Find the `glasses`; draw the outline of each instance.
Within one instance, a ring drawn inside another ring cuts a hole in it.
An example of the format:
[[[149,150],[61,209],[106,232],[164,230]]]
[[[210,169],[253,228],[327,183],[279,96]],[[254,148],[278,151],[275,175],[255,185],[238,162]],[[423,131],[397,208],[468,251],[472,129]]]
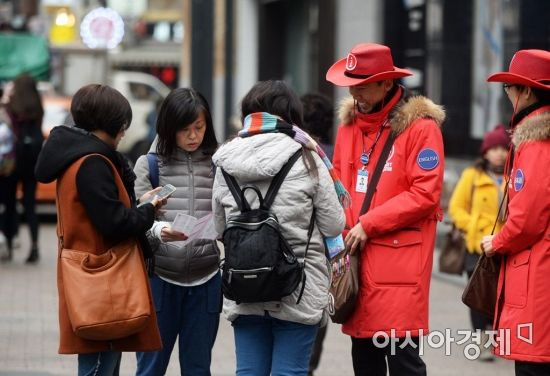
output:
[[[517,85],[513,84],[504,83],[503,85],[503,89],[506,93],[508,90],[508,89],[516,86]]]

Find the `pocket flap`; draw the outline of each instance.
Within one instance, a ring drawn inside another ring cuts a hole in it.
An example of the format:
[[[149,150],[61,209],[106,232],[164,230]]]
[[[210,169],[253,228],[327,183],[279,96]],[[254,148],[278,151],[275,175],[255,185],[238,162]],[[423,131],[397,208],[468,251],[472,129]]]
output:
[[[530,256],[531,252],[532,251],[528,250],[527,251],[523,251],[515,255],[511,261],[511,265],[514,267],[517,267],[525,264],[528,263]]]
[[[370,239],[371,243],[385,246],[390,247],[397,248],[421,243],[421,234],[420,230],[414,229],[409,229],[405,230],[399,230],[376,238]]]

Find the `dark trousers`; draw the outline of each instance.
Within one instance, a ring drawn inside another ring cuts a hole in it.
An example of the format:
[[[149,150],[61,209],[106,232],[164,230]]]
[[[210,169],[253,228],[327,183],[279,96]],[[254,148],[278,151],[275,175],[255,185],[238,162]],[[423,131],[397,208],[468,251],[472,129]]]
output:
[[[373,342],[371,338],[356,338],[352,337],[352,357],[354,372],[355,376],[386,376],[388,367],[390,376],[426,376],[426,366],[419,354],[419,340],[417,337],[412,339],[417,348],[407,345],[402,350],[399,346],[402,341],[397,342],[395,346],[395,351],[393,355],[391,353],[392,349],[390,344],[382,348],[377,347]]]
[[[309,369],[310,375],[315,370],[316,370],[319,364],[323,346],[323,342],[327,332],[328,325],[319,328],[314,344],[312,354],[310,360]]]
[[[37,182],[33,174],[26,173],[19,176],[19,181],[21,182],[23,191],[23,197],[22,202],[24,210],[26,220],[29,227],[30,234],[32,242],[36,244],[38,241],[38,229],[39,225],[38,218],[36,211],[36,194]]]
[[[167,282],[155,275],[150,280],[157,316],[158,324],[163,344],[163,350],[156,352],[137,352],[137,376],[164,375],[169,364],[171,354],[176,341],[178,339],[180,369],[181,375],[204,376],[210,376],[211,352],[216,338],[219,322],[219,316],[221,309],[221,277],[219,273],[208,281],[198,286],[184,287]]]
[[[550,363],[539,363],[531,362],[515,361],[515,376],[545,376],[550,375]]]
[[[10,174],[12,175],[0,177],[0,229],[6,238],[8,248],[11,252],[12,244],[12,240],[17,231],[16,204],[16,197],[17,175],[14,173]]]

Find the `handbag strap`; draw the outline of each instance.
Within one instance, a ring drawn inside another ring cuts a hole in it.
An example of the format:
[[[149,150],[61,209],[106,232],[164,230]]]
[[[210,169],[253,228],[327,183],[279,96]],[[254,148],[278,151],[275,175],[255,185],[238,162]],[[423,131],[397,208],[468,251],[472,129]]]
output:
[[[108,158],[103,155],[97,153],[93,153],[84,156],[75,162],[81,164],[88,158],[94,156],[99,156],[105,160],[109,164],[113,171],[115,178],[115,182],[117,185],[119,192],[119,197],[123,202],[123,197],[122,197],[124,190],[119,189],[125,186],[119,186],[116,180],[121,180],[120,176],[116,168],[112,162]],[[59,184],[57,184],[56,189],[56,203],[57,215],[59,224],[58,229],[58,236],[61,247],[61,249],[64,248],[64,243],[63,239],[64,235],[64,229],[62,212],[61,210],[59,196]],[[120,184],[124,184],[121,181]]]
[[[368,212],[373,197],[382,172],[391,148],[396,138],[396,134],[390,130],[390,133],[386,141],[382,150],[373,174],[372,179],[368,184],[368,187],[359,215],[360,218],[363,215]]]

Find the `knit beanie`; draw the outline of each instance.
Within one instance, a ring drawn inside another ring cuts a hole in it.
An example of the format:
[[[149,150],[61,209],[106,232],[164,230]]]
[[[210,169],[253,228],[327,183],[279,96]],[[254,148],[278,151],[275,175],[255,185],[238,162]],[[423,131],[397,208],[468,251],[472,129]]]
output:
[[[510,136],[505,126],[499,123],[493,130],[486,133],[482,142],[481,147],[481,154],[483,155],[490,149],[497,146],[501,146],[508,149],[510,142]]]

